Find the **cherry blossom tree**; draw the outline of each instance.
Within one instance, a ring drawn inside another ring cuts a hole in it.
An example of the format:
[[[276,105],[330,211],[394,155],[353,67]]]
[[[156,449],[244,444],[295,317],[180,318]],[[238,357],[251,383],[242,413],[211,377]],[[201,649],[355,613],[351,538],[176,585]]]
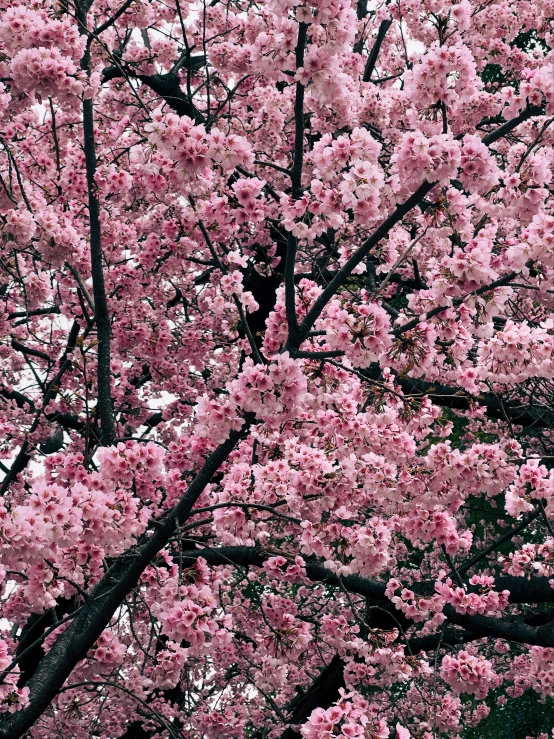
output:
[[[0,0],[0,425],[0,738],[200,739],[461,738],[469,726],[486,736],[491,701],[504,706],[532,695],[549,706],[554,696],[554,100],[554,0],[165,0]]]

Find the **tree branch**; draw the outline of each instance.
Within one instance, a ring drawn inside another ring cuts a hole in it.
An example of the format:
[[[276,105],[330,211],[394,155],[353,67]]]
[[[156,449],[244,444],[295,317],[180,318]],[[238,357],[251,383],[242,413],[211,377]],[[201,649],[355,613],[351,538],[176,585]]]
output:
[[[158,95],[180,116],[186,116],[193,119],[198,124],[204,122],[204,117],[195,107],[189,99],[188,95],[181,90],[178,75],[174,73],[147,75],[137,74],[131,67],[112,66],[103,70],[102,84],[112,79],[130,77],[138,79]]]
[[[124,599],[136,585],[143,571],[162,548],[166,546],[177,529],[189,516],[194,505],[216,471],[227,458],[236,445],[246,434],[250,426],[247,422],[241,431],[232,431],[229,436],[208,458],[181,499],[162,519],[158,520],[153,534],[145,533],[135,545],[118,557],[94,588],[75,619],[57,640],[42,660],[28,686],[30,690],[30,703],[26,708],[12,715],[0,718],[0,738],[5,739],[17,739],[35,723],[57,694],[77,663],[84,658],[108,624],[113,615]]]
[[[100,207],[95,179],[97,165],[94,130],[94,111],[92,98],[85,98],[82,105],[83,115],[83,142],[85,158],[88,196],[90,249],[91,253],[91,270],[98,341],[98,365],[97,369],[98,401],[97,406],[102,435],[102,443],[106,446],[114,445],[117,436],[115,428],[111,390],[111,366],[110,353],[111,331],[109,311],[104,280],[100,217]],[[88,45],[80,66],[90,74],[90,50]],[[87,33],[86,16],[81,10],[79,19],[81,33]]]
[[[521,123],[532,117],[543,115],[544,113],[543,109],[538,106],[529,106],[519,115],[503,124],[499,127],[482,138],[482,142],[488,146],[492,144],[509,133]]]
[[[52,362],[50,356],[44,352],[28,347],[23,344],[12,338],[11,345],[13,349],[17,351],[26,355],[31,356],[42,359],[48,362]]]
[[[120,8],[116,11],[112,17],[95,29],[93,33],[97,36],[101,34],[105,30],[113,25],[119,17],[121,17],[132,4],[136,0],[126,0]]]
[[[522,643],[548,647],[554,646],[554,632],[546,627],[533,627],[521,622],[509,621],[497,618],[459,614],[454,607],[447,605],[443,612],[452,623],[459,625],[481,637],[492,636]],[[306,576],[313,582],[318,582],[386,603],[389,602],[385,594],[386,587],[385,583],[354,575],[338,577],[325,568],[323,564],[316,561],[307,561],[305,566]],[[184,566],[190,566],[198,557],[202,557],[212,566],[235,564],[242,566],[261,567],[266,560],[275,555],[261,548],[228,546],[217,549],[203,549],[187,553]],[[554,589],[550,586],[548,577],[538,577],[531,580],[515,577],[500,577],[495,580],[495,591],[510,590],[510,603],[539,603],[554,602]],[[434,591],[434,584],[429,580],[409,586],[419,595],[425,595]]]
[[[491,418],[505,420],[504,412],[513,423],[526,427],[551,428],[554,424],[554,412],[545,407],[537,405],[524,405],[508,400],[501,400],[494,393],[482,393],[477,396],[471,396],[459,388],[398,375],[394,377],[394,382],[401,387],[405,395],[414,396],[427,396],[437,405],[458,410],[468,410],[473,402],[485,407],[486,415]],[[370,379],[377,380],[381,377],[381,367],[377,364],[373,364],[366,370],[361,373]]]
[[[294,142],[294,160],[291,172],[292,192],[292,199],[296,200],[301,197],[302,189],[303,154],[304,144],[304,101],[305,87],[300,81],[296,83],[294,110],[295,131]],[[287,253],[284,272],[285,290],[285,305],[288,328],[288,345],[297,346],[299,328],[296,313],[294,276],[297,248],[297,237],[290,231],[287,240]],[[295,52],[296,70],[304,66],[304,52],[308,27],[307,23],[299,22],[298,38]]]
[[[374,246],[390,232],[394,226],[398,224],[406,214],[422,202],[426,195],[432,190],[436,183],[424,182],[406,201],[396,208],[364,243],[352,255],[345,264],[336,274],[311,307],[300,327],[299,336],[300,340],[296,346],[304,340],[329,301],[333,297],[355,268],[364,259]]]
[[[303,724],[317,707],[327,709],[339,698],[339,689],[345,687],[344,676],[345,662],[336,654],[327,667],[323,669],[317,680],[313,683],[308,692],[301,696],[297,702],[290,718],[290,724]],[[301,734],[290,727],[281,735],[281,739],[301,739]]]
[[[363,82],[371,82],[371,76],[375,68],[378,56],[385,37],[389,29],[392,24],[392,20],[388,19],[381,22],[375,42],[368,57],[364,71],[363,78]]]

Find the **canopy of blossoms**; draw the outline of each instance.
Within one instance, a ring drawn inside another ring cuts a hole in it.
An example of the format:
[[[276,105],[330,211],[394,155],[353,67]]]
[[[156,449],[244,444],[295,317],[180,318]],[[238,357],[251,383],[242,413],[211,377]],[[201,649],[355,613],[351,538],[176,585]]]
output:
[[[548,707],[554,697],[554,56],[554,0],[43,0],[0,0],[0,739],[175,739],[461,739],[476,725],[484,738],[491,708],[534,696]]]

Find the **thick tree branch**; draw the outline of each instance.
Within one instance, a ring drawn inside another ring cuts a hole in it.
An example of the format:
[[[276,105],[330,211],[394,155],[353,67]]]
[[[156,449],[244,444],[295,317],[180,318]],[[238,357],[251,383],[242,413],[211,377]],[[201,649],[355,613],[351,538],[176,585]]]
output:
[[[537,405],[523,405],[513,401],[501,399],[493,393],[482,393],[476,396],[470,396],[460,388],[397,375],[394,379],[395,383],[401,387],[405,395],[412,396],[428,396],[436,405],[457,410],[468,410],[473,402],[485,408],[486,415],[490,418],[505,420],[506,416],[515,424],[525,427],[550,428],[554,426],[554,412],[545,407]],[[373,364],[361,373],[376,381],[381,378],[381,367],[377,364]]]
[[[519,115],[503,124],[493,131],[486,135],[482,139],[483,143],[489,146],[509,133],[523,122],[533,117],[544,115],[544,110],[537,106],[529,106]]]
[[[12,320],[18,318],[27,318],[42,315],[55,314],[59,314],[60,310],[59,306],[51,306],[49,307],[39,308],[27,311],[16,311],[8,314],[8,319]]]
[[[295,91],[294,118],[295,129],[294,138],[294,159],[291,174],[293,200],[299,199],[302,193],[302,179],[304,148],[304,102],[305,88],[301,82],[297,82]],[[295,288],[294,276],[298,241],[296,236],[289,231],[287,242],[287,253],[284,272],[285,290],[285,304],[289,338],[287,342],[293,346],[297,346],[299,328],[296,313]],[[304,66],[304,54],[308,25],[302,21],[299,25],[298,38],[295,52],[296,70]]]
[[[376,39],[367,60],[363,76],[363,82],[371,82],[371,76],[375,68],[376,64],[382,44],[389,29],[392,24],[392,20],[383,20],[380,25]]]
[[[11,347],[17,351],[26,355],[42,359],[48,362],[52,361],[47,353],[34,349],[23,344],[12,338]]]
[[[82,105],[83,117],[83,144],[85,157],[89,218],[89,234],[91,258],[91,271],[93,286],[93,296],[98,339],[98,362],[97,373],[98,395],[97,411],[102,433],[102,443],[107,446],[114,444],[117,437],[115,427],[111,389],[111,362],[110,355],[111,329],[109,311],[104,279],[100,216],[100,206],[95,178],[97,165],[94,126],[94,110],[92,98],[85,98]],[[90,74],[90,49],[87,45],[81,64],[81,69]],[[87,34],[86,13],[82,8],[77,14],[81,33]]]
[[[424,182],[407,200],[395,209],[375,231],[352,255],[341,269],[335,275],[328,285],[322,292],[311,307],[300,327],[299,338],[299,343],[307,338],[309,332],[327,304],[350,275],[357,265],[361,263],[371,250],[375,246],[400,222],[405,215],[422,202],[426,195],[432,190],[436,183]]]
[[[146,75],[138,74],[130,67],[112,66],[103,71],[102,83],[108,82],[113,79],[129,77],[138,79],[166,102],[169,107],[179,116],[186,116],[193,119],[198,124],[204,122],[204,117],[196,108],[189,99],[188,95],[181,90],[178,74],[171,72],[163,74]],[[192,69],[195,69],[195,58],[191,57]]]
[[[290,717],[290,723],[295,725],[304,723],[315,709],[319,707],[327,709],[339,698],[339,689],[345,687],[344,676],[345,663],[336,654],[329,664],[323,671],[307,692],[299,698]],[[281,735],[281,739],[301,739],[301,734],[293,729],[289,728]]]
[[[90,224],[91,269],[98,341],[98,367],[97,372],[98,394],[98,417],[100,421],[102,433],[102,443],[107,446],[114,444],[116,437],[111,390],[111,367],[110,354],[111,330],[109,312],[104,280],[102,247],[101,242],[100,209],[95,179],[96,167],[93,114],[93,101],[86,98],[83,102],[83,126]]]
[[[514,622],[492,617],[472,616],[457,613],[452,606],[447,605],[443,611],[452,623],[462,626],[480,636],[492,636],[522,643],[548,647],[554,646],[554,632],[545,627],[533,627],[521,622]],[[353,593],[387,603],[386,584],[356,575],[350,575],[340,578],[333,574],[321,563],[307,560],[305,568],[309,580],[326,584]],[[235,564],[241,566],[261,567],[274,554],[257,547],[234,547],[230,546],[217,549],[199,550],[187,554],[186,562],[191,564],[199,557],[204,558],[208,564],[213,566]],[[510,603],[541,603],[554,602],[554,589],[550,586],[548,577],[536,577],[531,580],[515,577],[500,577],[495,580],[495,591],[510,590]],[[434,592],[433,582],[425,582],[412,584],[411,589],[422,596]]]
[[[416,655],[421,652],[427,652],[434,651],[442,645],[456,646],[483,638],[482,636],[477,635],[471,631],[455,629],[447,629],[442,633],[434,634],[422,637],[413,637],[406,642],[406,651],[411,654]]]
[[[115,559],[111,567],[94,588],[75,619],[62,634],[42,660],[28,686],[30,690],[30,703],[26,708],[12,715],[0,718],[0,738],[5,739],[17,739],[35,723],[55,697],[77,663],[85,657],[125,598],[136,585],[143,571],[161,549],[166,546],[177,529],[189,516],[195,503],[216,471],[227,458],[240,439],[246,435],[248,428],[248,424],[240,431],[235,431],[210,455],[177,505],[158,521],[152,535],[144,534],[137,544]]]

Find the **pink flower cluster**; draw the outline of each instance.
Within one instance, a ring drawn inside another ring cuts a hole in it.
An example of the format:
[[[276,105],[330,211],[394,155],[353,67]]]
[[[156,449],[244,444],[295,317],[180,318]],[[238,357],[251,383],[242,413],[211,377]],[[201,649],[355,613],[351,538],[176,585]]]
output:
[[[498,184],[500,171],[496,162],[488,149],[476,135],[465,134],[461,154],[461,166],[459,179],[469,193],[485,193]]]
[[[402,187],[402,193],[408,189],[414,190],[424,181],[433,182],[448,183],[450,179],[456,177],[461,163],[461,146],[450,134],[438,134],[428,137],[421,131],[415,131],[404,134],[397,150],[393,156],[393,161],[395,165],[395,175]]]
[[[82,247],[82,238],[69,218],[50,209],[45,208],[35,215],[35,219],[40,229],[41,238],[37,246],[46,261],[59,268],[68,257],[75,258]]]
[[[522,512],[529,512],[533,507],[532,500],[547,500],[547,513],[552,513],[552,507],[554,503],[554,471],[549,469],[538,459],[529,459],[520,466],[514,484],[510,486],[506,492],[506,509],[510,515],[518,517]]]
[[[370,134],[366,129],[355,127],[350,134],[342,134],[334,139],[331,134],[324,134],[314,146],[311,156],[314,164],[314,175],[325,183],[338,183],[342,174],[351,167],[357,165],[370,165],[375,168],[379,168],[378,160],[381,150],[381,146]]]
[[[339,228],[344,225],[344,219],[342,215],[342,197],[340,192],[336,189],[325,188],[320,181],[314,180],[311,184],[312,196],[308,193],[297,199],[283,193],[280,200],[280,205],[283,215],[283,224],[287,231],[291,232],[297,239],[311,244],[329,228]]]
[[[467,651],[462,650],[455,656],[445,655],[442,660],[440,671],[440,676],[452,689],[457,694],[466,693],[473,694],[479,699],[484,699],[491,688],[496,687],[499,681],[493,669],[492,663],[487,659],[469,654]]]
[[[307,723],[301,727],[301,734],[304,739],[352,739],[358,737],[366,739],[386,739],[391,735],[385,718],[377,718],[366,700],[356,693],[345,693],[343,689],[340,702],[328,709],[316,708],[311,714]]]
[[[410,704],[412,715],[416,717],[421,729],[431,732],[433,727],[447,735],[459,731],[462,705],[461,700],[450,691],[441,694],[437,691],[433,681],[432,693],[435,698],[418,684],[412,684],[408,689],[406,695],[406,702]],[[426,738],[424,734],[425,739],[429,739],[429,734]]]
[[[292,600],[271,594],[263,605],[265,616],[271,627],[263,641],[263,648],[272,656],[279,658],[288,657],[298,658],[312,640],[312,628],[310,624],[296,618],[296,606]]]
[[[37,270],[37,272],[32,272],[27,276],[26,289],[27,300],[29,308],[34,309],[40,307],[45,302],[51,291],[50,285],[48,281],[48,277],[46,273]]]
[[[304,239],[311,243],[328,228],[337,228],[344,224],[344,209],[352,210],[357,223],[366,225],[379,214],[380,193],[384,185],[384,175],[378,160],[381,147],[364,129],[355,128],[350,135],[342,135],[335,139],[328,133],[315,145],[312,155],[315,176],[310,185],[310,192],[297,200],[283,194],[281,198],[285,227],[300,239]]]
[[[386,593],[387,597],[395,606],[397,610],[399,610],[415,623],[426,622],[427,631],[438,628],[445,619],[442,613],[445,603],[444,599],[441,595],[437,594],[429,596],[420,596],[415,594],[414,591],[407,588],[402,588],[401,584],[396,578],[392,578],[387,582]]]
[[[451,46],[442,46],[434,45],[426,51],[420,63],[416,64],[411,72],[406,72],[406,88],[408,93],[416,102],[418,108],[428,108],[440,102],[444,103],[451,112],[455,112],[464,104],[472,100],[483,86],[476,74],[476,68],[474,59],[468,46],[461,42]]]
[[[217,443],[223,441],[231,430],[239,430],[242,426],[244,422],[239,413],[239,409],[236,403],[228,397],[224,396],[220,398],[210,398],[205,392],[197,401],[196,417],[197,423],[197,434],[204,438],[209,438],[212,442]]]
[[[166,689],[175,687],[178,683],[181,677],[182,671],[187,659],[187,650],[179,646],[177,642],[168,641],[166,649],[160,651],[157,656],[156,662],[148,673],[149,678],[158,689]]]
[[[448,554],[453,555],[460,551],[467,551],[471,545],[472,536],[470,531],[464,531],[459,535],[455,520],[449,513],[437,506],[433,511],[417,505],[410,515],[403,521],[405,534],[415,546],[435,541],[438,545],[444,545]]]
[[[250,178],[240,178],[233,184],[232,189],[243,212],[241,218],[244,222],[262,220],[266,211],[261,207],[264,203],[263,190],[266,182],[255,177]],[[247,265],[242,264],[243,267]]]
[[[328,306],[325,318],[322,324],[326,331],[326,339],[331,349],[343,351],[354,367],[366,368],[373,362],[378,361],[387,351],[392,343],[390,336],[390,320],[388,315],[378,303],[363,303],[359,305],[345,304],[338,300],[332,300]]]
[[[492,444],[475,443],[463,451],[451,448],[451,440],[432,445],[427,455],[427,463],[433,472],[432,480],[427,482],[436,494],[446,484],[450,491],[457,490],[462,499],[467,498],[467,484],[473,492],[482,492],[491,497],[502,493],[509,484],[513,482],[517,468],[507,460],[508,456],[517,455],[520,448],[517,442],[513,448],[508,444]]]
[[[35,483],[27,500],[23,504],[8,506],[5,501],[0,510],[0,517],[2,521],[2,559],[17,566],[18,562],[39,563],[47,556],[57,562],[62,555],[61,549],[86,543],[104,547],[106,555],[113,555],[123,550],[145,529],[149,516],[148,509],[140,507],[138,498],[129,492],[118,489],[109,493],[96,487],[92,479],[90,488],[79,482],[63,487],[59,484],[42,481]],[[45,580],[52,581],[51,573]]]
[[[134,481],[145,484],[155,482],[162,474],[164,455],[164,449],[153,442],[141,443],[130,440],[125,442],[119,442],[116,446],[100,448],[97,455],[101,466],[102,475],[109,480],[113,481],[123,487],[129,487]]]
[[[16,210],[10,209],[4,215],[5,220],[4,227],[4,236],[11,240],[13,239],[18,246],[27,246],[31,239],[35,234],[37,229],[35,221],[31,213],[25,209]]]
[[[307,382],[300,363],[290,358],[289,353],[281,353],[266,367],[255,365],[251,358],[246,359],[241,372],[238,377],[227,385],[230,400],[236,407],[248,412],[255,413],[257,417],[272,425],[278,425],[292,417],[298,410],[307,393]]]
[[[498,560],[504,572],[517,577],[529,577],[533,575],[553,578],[554,574],[554,539],[549,538],[540,544],[525,544],[517,550],[506,555],[499,555]],[[551,580],[551,587],[554,582]]]
[[[218,612],[218,602],[215,596],[213,584],[209,582],[209,575],[204,561],[200,560],[189,573],[194,582],[187,585],[179,585],[175,576],[169,576],[161,589],[152,592],[149,598],[149,606],[155,616],[159,619],[162,629],[162,633],[181,646],[183,641],[187,642],[187,648],[195,655],[201,655],[210,645],[215,646],[219,640],[222,644],[229,640],[228,630],[234,625],[231,615]],[[177,662],[181,660],[180,656],[176,656]],[[158,582],[154,574],[154,582]]]
[[[62,54],[56,47],[52,48],[38,47],[40,48],[22,49],[14,56],[9,65],[9,71],[14,82],[20,90],[29,93],[34,92],[42,98],[54,96],[62,101],[73,96],[79,96],[83,91],[82,77],[78,68],[71,58]]]
[[[216,622],[212,617],[215,611],[216,603],[211,590],[208,586],[197,587],[192,585],[187,587],[186,597],[182,600],[175,603],[166,609],[160,611],[159,616],[163,632],[172,639],[179,643],[184,639],[196,646],[203,644],[207,635],[215,630]]]
[[[258,310],[259,306],[253,297],[252,293],[244,290],[243,283],[244,275],[239,270],[235,270],[230,273],[223,275],[220,282],[223,294],[229,296],[236,295],[240,302],[248,312],[254,312]]]
[[[18,688],[17,684],[20,674],[20,669],[18,664],[3,678],[3,683],[0,687],[0,704],[2,712],[14,713],[24,708],[29,702],[29,687]],[[0,672],[2,672],[10,666],[14,657],[13,651],[7,641],[0,639]]]
[[[554,649],[532,646],[527,654],[517,656],[514,660],[511,671],[514,687],[507,690],[509,694],[516,697],[522,694],[526,689],[530,687],[543,697],[554,697]]]
[[[245,167],[250,166],[253,158],[250,146],[246,139],[235,134],[227,135],[213,127],[208,133],[203,125],[195,125],[192,119],[185,116],[180,117],[172,113],[164,113],[162,106],[153,111],[150,122],[145,127],[149,142],[160,150],[173,162],[179,177],[186,182],[196,179],[197,175],[209,176],[208,167],[213,164],[220,166],[224,172],[231,172],[239,164]]]
[[[302,582],[305,578],[305,563],[302,557],[297,555],[294,559],[294,563],[282,556],[271,557],[264,562],[263,567],[264,571],[272,578],[277,578],[286,582]]]
[[[389,548],[391,540],[391,534],[390,527],[377,518],[373,518],[368,526],[364,526],[354,529],[349,537],[349,544],[347,551],[352,557],[350,567],[353,572],[357,572],[364,577],[370,577],[384,570],[388,563],[390,558]]]
[[[452,255],[443,257],[442,264],[455,276],[457,285],[463,285],[463,289],[468,292],[477,288],[498,278],[498,274],[491,266],[493,243],[492,239],[484,238],[472,239],[463,249],[456,247]]]
[[[475,575],[470,578],[470,584],[478,588],[478,592],[469,592],[458,586],[455,586],[449,577],[443,582],[437,582],[435,586],[436,591],[451,605],[453,605],[458,613],[489,615],[494,615],[503,610],[507,606],[510,592],[506,590],[499,592],[492,589],[494,585],[494,578],[482,575]]]
[[[552,114],[552,110],[554,106],[554,91],[551,84],[552,76],[551,74],[552,70],[550,65],[547,64],[538,66],[534,69],[527,67],[521,71],[523,79],[520,84],[518,93],[513,87],[507,87],[502,90],[504,99],[507,104],[504,114],[514,118],[519,113],[528,105],[542,106],[545,101],[546,103],[548,114]]]
[[[532,326],[525,321],[517,322],[509,319],[503,328],[492,337],[481,341],[478,347],[478,365],[482,379],[490,379],[502,384],[522,382],[532,377],[539,377],[551,379],[554,375],[554,336],[552,332],[554,325],[551,320],[539,326]]]
[[[290,69],[294,62],[293,52],[298,31],[298,22],[310,23],[311,44],[306,47],[303,66],[297,69],[295,78],[307,87],[307,97],[313,105],[341,105],[348,101],[348,93],[352,87],[352,80],[344,71],[342,63],[345,56],[349,54],[355,36],[356,26],[356,16],[349,0],[319,0],[308,5],[299,4],[294,0],[272,0],[268,5],[269,21],[257,35],[251,48],[250,59],[255,66],[271,79],[281,70]],[[288,13],[296,6],[295,21]]]
[[[86,36],[79,34],[77,25],[68,18],[59,19],[50,17],[45,10],[38,10],[22,4],[8,7],[3,11],[0,21],[0,42],[10,55],[15,55],[20,49],[47,48],[55,47],[78,63],[82,56],[86,42]]]
[[[105,629],[100,636],[89,654],[89,658],[92,663],[92,668],[94,673],[102,674],[111,673],[122,661],[126,653],[126,649],[125,645],[121,643],[117,635],[110,629]]]
[[[522,239],[508,249],[511,262],[515,268],[524,270],[528,260],[537,261],[554,269],[554,215],[542,211],[533,217],[530,224],[522,233]]]

